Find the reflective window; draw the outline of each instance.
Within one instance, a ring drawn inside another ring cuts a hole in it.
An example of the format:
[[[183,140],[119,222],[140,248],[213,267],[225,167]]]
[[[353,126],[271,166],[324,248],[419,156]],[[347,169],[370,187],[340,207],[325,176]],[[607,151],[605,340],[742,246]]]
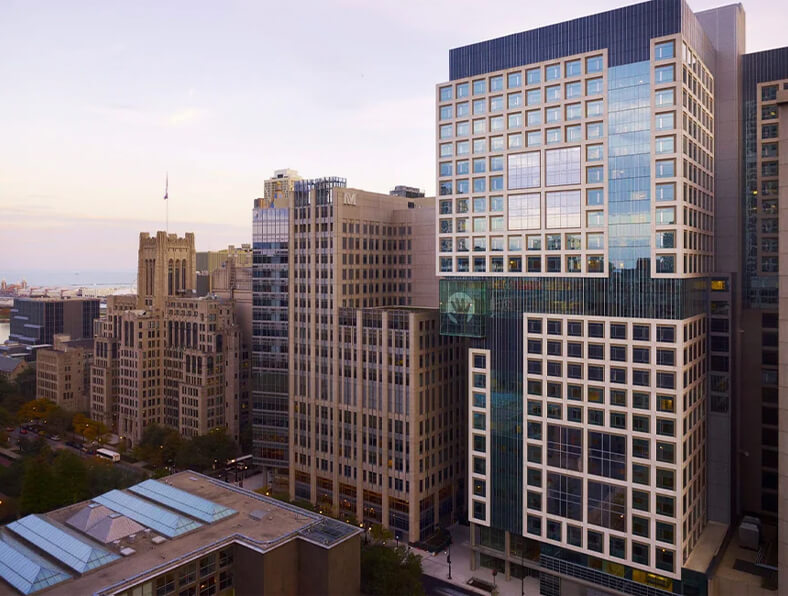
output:
[[[587,523],[594,525],[608,528],[622,532],[626,532],[628,511],[627,502],[627,488],[600,482],[588,481],[587,508]]]
[[[603,60],[602,56],[595,56],[586,58],[586,73],[593,73],[602,72],[603,68]]]
[[[660,249],[671,248],[675,248],[675,231],[671,230],[672,231],[662,231],[656,233],[656,247]]]
[[[509,150],[515,149],[519,149],[523,147],[523,139],[522,134],[519,133],[509,134],[507,140],[507,146]]]
[[[582,96],[582,86],[580,82],[573,82],[565,84],[565,95],[566,99],[578,98]]]
[[[667,225],[675,223],[675,209],[672,207],[660,207],[656,209],[656,225]]]
[[[675,198],[675,183],[662,183],[656,185],[656,201],[673,201]]]
[[[451,86],[446,86],[439,89],[439,93],[440,101],[447,101],[452,99],[452,90]]]
[[[560,121],[561,117],[561,107],[551,107],[545,109],[545,123],[552,123]]]
[[[464,117],[469,115],[469,106],[468,102],[462,102],[457,104],[456,105],[456,115],[459,119],[459,117]]]
[[[599,122],[589,123],[586,126],[586,133],[587,139],[591,140],[596,139],[602,138],[603,134],[603,123]]]
[[[657,255],[656,260],[656,267],[657,273],[675,273],[675,255]]]
[[[504,149],[504,145],[503,136],[490,137],[490,151],[501,151]]]
[[[490,106],[490,112],[496,112],[504,110],[504,100],[503,96],[494,96],[489,98]]]
[[[486,93],[486,79],[481,79],[473,81],[473,94],[475,95],[482,94]]]
[[[560,101],[561,95],[560,85],[553,85],[545,88],[545,101],[549,103],[549,102],[553,102]]]
[[[577,256],[567,256],[566,259],[567,272],[573,273],[577,273],[581,272],[581,257]]]
[[[504,130],[504,121],[503,116],[495,116],[490,118],[490,131],[493,132]]]
[[[490,172],[499,171],[503,171],[503,156],[490,156]]]
[[[540,206],[540,193],[528,193],[530,194],[509,195],[508,200],[509,209],[508,214],[509,222],[508,220],[509,229],[538,229],[541,227]],[[531,247],[529,236],[529,250]]]
[[[439,116],[440,120],[452,119],[452,107],[453,106],[449,105],[447,106],[441,106],[440,109],[440,114]]]
[[[558,228],[579,227],[581,223],[580,219],[581,205],[581,194],[579,190],[571,191],[550,192],[546,193],[546,228]]]
[[[523,106],[523,101],[521,92],[517,92],[508,94],[507,103],[508,109],[515,109],[519,108]]]
[[[565,107],[565,112],[566,114],[565,119],[568,121],[573,120],[577,120],[582,118],[582,106],[579,102],[574,104],[570,104]]]
[[[541,250],[542,240],[541,236],[537,235],[528,235],[527,238],[527,250]]]
[[[590,184],[597,183],[602,183],[604,178],[604,171],[602,166],[591,166],[586,169],[586,182]]]
[[[586,161],[589,162],[602,161],[604,158],[604,154],[603,145],[586,145]]]
[[[675,56],[674,40],[670,40],[668,41],[662,42],[655,44],[655,60],[660,60],[672,58]]]
[[[546,179],[544,183],[548,186],[576,184],[580,184],[581,175],[580,160],[581,162],[580,147],[565,148],[549,150],[545,152]]]
[[[539,126],[542,122],[541,114],[541,110],[531,110],[526,112],[526,120],[527,126]]]
[[[504,189],[503,180],[503,176],[490,176],[489,180],[490,190],[493,191],[499,191]]]
[[[600,76],[599,78],[586,79],[586,95],[595,95],[603,93],[603,80]]]
[[[510,236],[508,239],[508,251],[522,251],[522,236]]]
[[[604,201],[603,194],[603,189],[600,188],[596,189],[588,189],[586,197],[586,206],[593,206],[602,205]]]
[[[537,84],[541,82],[541,74],[539,68],[534,68],[526,71],[526,81],[527,85]]]
[[[572,126],[567,126],[565,130],[566,138],[566,142],[578,142],[582,140],[582,127],[579,125],[574,125]]]
[[[657,154],[674,153],[675,151],[675,136],[667,136],[665,137],[657,137],[655,141],[655,149]]]
[[[473,173],[484,173],[486,170],[486,160],[483,158],[474,158],[473,161]]]
[[[586,234],[586,241],[587,249],[594,250],[604,250],[604,234],[598,233],[591,234]]]
[[[547,474],[547,512],[551,514],[575,520],[582,521],[583,513],[583,479],[560,474],[551,472]]]
[[[509,114],[507,118],[508,122],[508,129],[513,129],[522,128],[523,124],[523,117],[521,112],[516,112],[518,113]]]
[[[603,115],[604,107],[604,102],[601,100],[594,100],[586,102],[586,116],[590,118],[593,117],[599,117]]]
[[[439,168],[439,176],[452,176],[452,162],[441,162]]]
[[[675,128],[675,112],[664,112],[656,115],[656,123],[655,121],[656,130],[670,130]]]
[[[561,128],[551,128],[546,130],[545,137],[546,135],[546,144],[553,144],[560,143],[562,139],[561,136]]]
[[[466,81],[465,83],[461,83],[457,84],[456,89],[456,97],[459,98],[467,97],[469,94],[469,85]]]
[[[604,211],[587,211],[587,227],[592,228],[603,227],[604,223]]]
[[[473,178],[473,192],[476,193],[485,192],[486,188],[486,178]]]
[[[487,101],[484,99],[478,99],[473,101],[473,114],[476,115],[485,114],[486,112]]]
[[[469,183],[468,179],[460,179],[456,181],[456,190],[457,194],[468,194],[469,190]]]
[[[486,131],[486,120],[482,118],[483,119],[477,119],[473,120],[473,135],[484,134]]]
[[[457,175],[463,175],[469,173],[469,160],[460,160],[456,162],[456,171]]]
[[[541,177],[540,156],[540,152],[531,152],[527,153],[508,155],[508,181],[509,189],[535,188],[541,186]]]
[[[452,156],[453,152],[452,151],[452,144],[450,143],[442,143],[439,148],[440,156],[443,157],[447,157]]]
[[[656,106],[670,106],[675,105],[675,92],[673,88],[668,89],[659,90],[655,92],[655,102]]]
[[[473,139],[473,154],[484,153],[487,151],[487,139],[485,138]]]
[[[541,103],[541,89],[537,88],[537,89],[528,90],[526,93],[526,103],[530,106],[537,105]]]
[[[547,432],[547,464],[551,466],[577,471],[582,471],[582,456],[583,452],[582,445],[582,429],[572,428],[554,425],[548,425]]]
[[[490,91],[493,92],[503,90],[504,85],[503,76],[499,75],[490,78]]]
[[[657,160],[655,166],[655,173],[657,178],[662,178],[671,177],[675,176],[675,160]]]
[[[566,62],[565,67],[565,76],[568,77],[579,76],[582,72],[582,64],[580,59]]]
[[[552,64],[554,65],[549,65],[545,67],[545,80],[547,81],[559,79],[561,75],[560,72],[560,64]]]
[[[566,234],[565,237],[567,250],[579,250],[582,248],[581,235],[579,234]]]
[[[469,136],[470,132],[470,124],[467,120],[463,122],[458,122],[456,125],[456,136],[460,137],[463,136]]]
[[[504,200],[502,196],[490,196],[490,206],[489,208],[491,212],[502,212],[503,210]]]
[[[526,146],[531,147],[539,146],[542,144],[542,140],[541,131],[531,131],[526,134]]]
[[[596,255],[589,255],[586,260],[586,269],[588,273],[604,273],[604,257]]]
[[[519,72],[514,72],[507,75],[507,84],[508,88],[516,88],[522,86],[522,74]]]
[[[675,67],[672,63],[668,65],[662,66],[655,68],[655,80],[656,84],[672,82],[675,80]]]

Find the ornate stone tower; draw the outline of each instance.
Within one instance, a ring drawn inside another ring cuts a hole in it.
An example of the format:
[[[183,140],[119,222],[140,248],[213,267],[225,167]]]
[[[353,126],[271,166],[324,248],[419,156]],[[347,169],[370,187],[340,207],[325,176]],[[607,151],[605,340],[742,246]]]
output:
[[[180,238],[175,234],[169,234],[159,230],[153,238],[147,233],[140,233],[138,265],[137,304],[138,308],[151,309],[163,309],[167,296],[183,296],[191,294],[196,288],[196,253],[193,233],[186,233],[184,238]]]

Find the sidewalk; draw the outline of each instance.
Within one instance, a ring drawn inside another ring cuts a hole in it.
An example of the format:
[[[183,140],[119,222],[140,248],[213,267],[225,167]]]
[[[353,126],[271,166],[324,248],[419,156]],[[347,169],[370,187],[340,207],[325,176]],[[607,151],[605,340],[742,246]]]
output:
[[[470,527],[455,523],[449,530],[452,536],[451,553],[451,570],[452,580],[448,579],[449,566],[447,562],[447,550],[434,554],[413,547],[411,550],[422,556],[422,568],[424,574],[450,582],[465,589],[489,596],[489,592],[469,586],[466,582],[474,577],[493,584],[492,570],[481,567],[472,572],[471,568]],[[521,579],[513,578],[507,581],[503,573],[498,573],[494,582],[500,596],[521,596]],[[537,596],[539,592],[539,581],[532,577],[527,577],[524,584],[526,596]]]

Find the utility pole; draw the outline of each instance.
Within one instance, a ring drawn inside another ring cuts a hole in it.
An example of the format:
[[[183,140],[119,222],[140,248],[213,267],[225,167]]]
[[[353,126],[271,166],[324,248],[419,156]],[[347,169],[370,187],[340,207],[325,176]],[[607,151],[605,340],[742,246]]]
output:
[[[449,542],[447,555],[448,571],[448,579],[450,580],[452,579],[451,570],[451,558],[450,549],[451,545]]]

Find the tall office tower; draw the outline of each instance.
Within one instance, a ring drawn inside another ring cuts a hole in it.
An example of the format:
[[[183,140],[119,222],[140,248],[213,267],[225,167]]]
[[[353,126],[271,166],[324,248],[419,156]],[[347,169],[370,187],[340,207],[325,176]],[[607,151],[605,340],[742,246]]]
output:
[[[264,182],[264,199],[271,201],[275,199],[281,199],[289,202],[292,198],[295,182],[301,179],[297,171],[290,169],[280,169],[274,171],[274,175]]]
[[[90,385],[90,374],[94,345],[94,339],[81,339],[73,340],[66,334],[55,334],[52,348],[38,350],[36,360],[36,397],[49,399],[67,411],[89,411]]]
[[[141,233],[138,257],[138,308],[148,308],[163,309],[167,297],[189,295],[196,289],[196,254],[193,233],[186,233],[184,239],[163,231],[158,231],[154,239],[146,233]]]
[[[290,496],[308,501],[369,526],[377,523],[394,529],[403,541],[424,539],[439,526],[457,518],[463,502],[456,494],[463,471],[464,362],[459,341],[439,337],[436,325],[437,281],[434,275],[434,199],[391,196],[347,188],[343,178],[297,181],[289,213],[289,317]]]
[[[256,199],[253,211],[252,345],[251,352],[252,371],[251,388],[251,419],[254,463],[268,475],[267,483],[280,490],[286,488],[289,481],[288,431],[289,427],[288,400],[288,291],[289,251],[288,235],[289,205],[287,197],[268,199]]]
[[[73,298],[52,298],[46,297],[30,298],[15,298],[10,313],[10,329],[9,340],[26,346],[53,345],[55,334],[67,334],[74,338],[89,338],[93,336],[93,321],[99,317],[100,303],[99,299]]]
[[[709,409],[707,362],[721,369],[732,349],[729,304],[736,305],[738,227],[742,217],[738,182],[741,56],[744,46],[744,16],[740,4],[696,14],[681,0],[657,0],[451,50],[449,82],[437,84],[438,256],[442,334],[470,337],[469,505],[475,566],[495,567],[508,576],[539,573],[542,594],[579,593],[586,589],[641,594],[706,593],[712,556],[739,511],[730,477],[736,463],[729,369],[715,376],[716,407]],[[721,358],[708,357],[709,337]]]
[[[233,303],[219,298],[199,298],[193,295],[195,274],[194,236],[189,234],[182,238],[159,231],[153,240],[145,232],[140,235],[140,268],[138,274],[140,294],[135,297],[115,297],[107,302],[106,316],[97,322],[91,385],[91,413],[133,444],[140,440],[145,426],[155,423],[175,427],[185,436],[200,435],[218,427],[224,428],[237,442],[239,434],[241,340]]]

